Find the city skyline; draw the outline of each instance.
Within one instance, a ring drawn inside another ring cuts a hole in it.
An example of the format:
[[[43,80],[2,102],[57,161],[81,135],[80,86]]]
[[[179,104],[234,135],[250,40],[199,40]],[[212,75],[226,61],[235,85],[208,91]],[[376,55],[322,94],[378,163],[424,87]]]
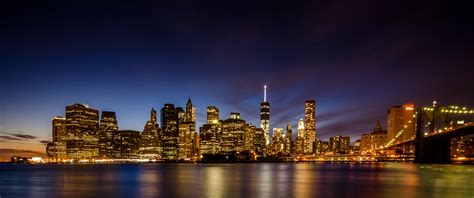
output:
[[[473,107],[474,93],[468,91],[466,81],[473,76],[473,53],[472,27],[466,19],[469,12],[449,12],[448,6],[434,4],[370,1],[356,2],[342,1],[330,3],[278,2],[271,4],[248,2],[232,5],[220,2],[202,2],[183,5],[172,3],[146,3],[134,6],[116,2],[111,6],[105,3],[73,5],[67,2],[52,6],[45,4],[25,5],[13,2],[4,13],[11,17],[6,27],[9,31],[1,32],[2,51],[9,56],[2,57],[2,70],[0,81],[0,149],[34,150],[43,152],[41,141],[50,140],[51,118],[62,113],[64,106],[76,103],[86,103],[101,111],[114,111],[122,129],[142,130],[143,124],[149,119],[149,109],[161,109],[161,104],[172,103],[185,108],[186,99],[191,97],[196,107],[198,125],[204,124],[206,106],[211,105],[218,107],[224,116],[236,110],[249,122],[259,127],[259,105],[262,101],[262,86],[268,84],[268,99],[271,104],[271,127],[283,128],[290,122],[295,129],[299,118],[303,118],[302,101],[313,98],[316,102],[317,136],[325,140],[336,134],[354,137],[371,131],[375,122],[380,119],[386,129],[387,108],[411,102],[418,106],[428,104],[434,99],[443,104],[462,104]],[[102,6],[109,9],[95,9]]]

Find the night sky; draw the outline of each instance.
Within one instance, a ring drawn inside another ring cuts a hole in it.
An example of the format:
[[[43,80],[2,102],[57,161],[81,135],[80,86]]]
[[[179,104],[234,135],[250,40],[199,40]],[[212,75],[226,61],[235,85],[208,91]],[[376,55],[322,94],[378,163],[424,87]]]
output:
[[[271,127],[285,127],[288,122],[295,128],[299,118],[304,117],[304,100],[315,99],[318,137],[324,140],[338,134],[351,136],[352,141],[359,138],[360,134],[370,132],[378,119],[386,126],[387,109],[391,106],[406,103],[429,105],[434,98],[441,104],[457,104],[473,107],[474,41],[473,13],[469,6],[433,1],[414,1],[346,0],[317,2],[239,1],[154,1],[121,3],[113,1],[90,2],[78,1],[50,2],[46,1],[22,2],[1,7],[0,54],[0,147],[1,151],[24,150],[45,151],[41,143],[51,138],[51,118],[57,115],[65,116],[65,106],[76,103],[85,103],[96,109],[116,112],[120,129],[142,130],[152,107],[159,110],[165,102],[184,107],[189,96],[197,109],[198,127],[205,121],[205,108],[209,105],[216,105],[221,111],[221,119],[228,118],[230,112],[240,112],[242,119],[259,126],[259,106],[263,98],[263,85],[268,84],[268,99],[271,105]]]

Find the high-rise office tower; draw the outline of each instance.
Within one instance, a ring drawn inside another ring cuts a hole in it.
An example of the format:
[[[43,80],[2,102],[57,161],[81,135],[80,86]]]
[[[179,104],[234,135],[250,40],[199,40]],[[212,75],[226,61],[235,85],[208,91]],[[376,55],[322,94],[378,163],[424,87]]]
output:
[[[141,156],[139,155],[140,141],[141,137],[139,131],[127,130],[119,130],[121,131],[117,131],[113,132],[113,142],[114,148],[112,154],[113,152],[113,158],[120,159],[137,159]]]
[[[338,136],[331,137],[329,143],[329,149],[334,153],[348,153],[350,149],[350,137],[344,137],[340,135],[336,135]]]
[[[142,133],[141,132],[139,143],[139,157],[143,159],[157,159],[161,158],[163,149],[160,142],[160,130],[159,126],[157,122],[157,114],[156,110],[152,108],[151,112],[150,113],[150,118],[146,123]]]
[[[112,158],[114,148],[113,139],[113,133],[119,130],[118,129],[118,128],[116,116],[115,112],[105,111],[104,110],[101,114],[100,126],[99,141],[99,157],[104,158]]]
[[[298,122],[298,127],[297,136],[295,144],[295,154],[297,154],[299,155],[304,153],[305,141],[305,126],[304,121],[301,117],[300,120]]]
[[[190,98],[189,97],[186,106],[186,110],[185,115],[186,113],[185,119],[185,123],[180,123],[181,126],[181,124],[185,124],[189,127],[188,128],[185,133],[184,148],[185,152],[184,156],[187,158],[193,157],[196,153],[195,150],[199,146],[195,145],[195,139],[194,134],[196,131],[196,109],[193,105]]]
[[[275,156],[282,156],[284,153],[284,143],[283,128],[274,128],[273,131],[273,140],[271,144],[272,146],[272,154]]]
[[[270,142],[269,130],[270,128],[270,104],[267,100],[266,95],[266,90],[267,86],[265,84],[264,86],[264,99],[260,106],[261,127],[264,130],[266,142],[267,146]]]
[[[67,151],[67,157],[70,159],[89,159],[94,158],[99,156],[99,149],[98,145],[99,135],[99,111],[91,108],[87,105],[81,104],[73,104],[75,105],[66,106],[66,130],[70,138],[66,141]]]
[[[51,156],[54,160],[60,160],[65,159],[67,158],[66,153],[66,142],[68,135],[66,131],[66,119],[63,117],[57,116],[52,119],[52,139],[53,137],[52,146],[53,146]]]
[[[217,107],[213,106],[208,106],[207,109],[207,124],[217,124],[219,121],[219,109]]]
[[[304,121],[305,127],[305,149],[304,153],[314,153],[315,151],[316,134],[316,130],[315,109],[315,101],[313,100],[309,100],[305,101],[305,123]]]
[[[292,153],[292,133],[291,124],[287,124],[286,132],[285,136],[284,145],[284,153],[287,157],[288,156]]]
[[[244,139],[245,129],[247,126],[244,120],[240,119],[240,114],[233,112],[230,114],[230,118],[223,121],[221,131],[222,129],[220,140],[220,152],[226,154],[231,154],[235,152],[240,152],[244,151],[245,144]]]
[[[413,115],[416,113],[414,104],[406,104],[402,105],[393,106],[388,110],[387,125],[387,143],[393,139],[392,143],[400,142],[409,139],[415,135],[415,131],[414,129],[415,123]],[[403,129],[403,133],[395,140],[396,135]]]
[[[178,117],[180,113],[185,112],[181,109],[175,109],[174,104],[165,104],[161,111],[162,134],[163,154],[163,158],[168,159],[176,159],[178,156],[178,141],[179,137],[178,128],[178,123],[179,119],[181,119],[185,119],[183,115],[182,118]]]

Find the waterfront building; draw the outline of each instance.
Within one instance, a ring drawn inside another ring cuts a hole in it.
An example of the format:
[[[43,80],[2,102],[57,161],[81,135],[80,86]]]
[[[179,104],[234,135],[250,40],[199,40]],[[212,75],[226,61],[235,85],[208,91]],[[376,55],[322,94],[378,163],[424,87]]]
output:
[[[315,109],[315,101],[313,100],[309,100],[305,101],[305,118],[304,122],[305,126],[305,142],[304,140],[305,145],[304,149],[304,153],[308,153],[310,154],[315,153],[315,143],[317,138],[316,134],[316,130]]]
[[[260,128],[255,128],[254,134],[254,143],[255,153],[255,157],[262,157],[267,155],[267,147],[266,143],[265,134],[264,130]]]
[[[415,123],[414,119],[415,111],[415,104],[405,104],[403,105],[399,105],[393,106],[388,110],[387,121],[387,142],[393,140],[392,143],[395,143],[404,141],[414,137],[415,133]],[[397,134],[403,129],[403,133],[400,133],[400,137],[396,138]]]
[[[301,117],[300,120],[298,122],[298,128],[297,137],[295,143],[295,154],[299,155],[304,154],[305,140],[305,126],[304,121]]]
[[[140,133],[139,131],[127,130],[121,130],[113,132],[113,149],[112,153],[113,158],[120,159],[137,159],[140,157],[139,153],[140,137]]]
[[[283,128],[274,128],[273,131],[272,144],[271,142],[272,148],[272,152],[270,153],[274,156],[283,156],[284,152],[284,141]]]
[[[205,124],[199,129],[200,147],[200,154],[205,155],[213,155],[218,154],[219,150],[220,142],[221,122],[218,122],[220,121],[210,124]]]
[[[66,121],[65,117],[57,116],[52,119],[52,142],[48,145],[47,150],[48,157],[51,159],[58,160],[66,159],[67,158],[66,147],[66,141],[68,137],[68,135],[66,129]]]
[[[340,135],[336,135],[338,136],[331,137],[329,141],[329,149],[334,153],[343,153],[341,154],[348,153],[350,150],[350,137],[344,137]]]
[[[255,126],[251,124],[247,124],[246,128],[245,126],[244,139],[244,151],[248,151],[250,153],[255,153],[255,145],[256,147],[255,140],[255,132],[256,128]]]
[[[207,124],[218,124],[219,120],[219,109],[217,107],[213,106],[208,106],[207,109]]]
[[[245,128],[247,126],[244,120],[240,119],[240,114],[238,113],[232,112],[229,119],[224,120],[222,123],[222,134],[220,140],[220,153],[227,154],[232,154],[244,151],[244,145],[245,147],[244,138]]]
[[[100,124],[99,143],[99,157],[102,158],[112,158],[114,150],[113,139],[113,133],[119,130],[118,129],[118,128],[116,116],[115,112],[106,111],[102,111],[101,116]]]
[[[160,130],[159,126],[157,122],[157,114],[156,110],[152,108],[151,112],[150,113],[150,118],[146,123],[142,133],[141,132],[139,143],[139,155],[141,159],[159,159],[162,157],[163,147],[161,146],[160,135],[159,137]]]
[[[387,131],[382,128],[380,122],[381,121],[377,121],[376,127],[374,128],[372,132],[367,134],[363,134],[361,137],[360,144],[360,152],[363,154],[367,154],[371,153],[376,149],[383,147],[386,143],[387,139]]]
[[[292,133],[291,124],[287,124],[286,133],[284,137],[284,154],[285,156],[289,156],[293,153],[293,149],[292,145],[293,145],[292,137]]]
[[[179,140],[178,125],[179,119],[184,120],[184,114],[182,108],[175,108],[173,104],[165,104],[161,111],[162,140],[163,152],[163,158],[173,160],[178,158],[178,138]]]
[[[84,104],[76,104],[72,105],[66,106],[66,132],[68,133],[68,137],[66,143],[67,159],[88,159],[97,158],[99,155],[99,149],[98,145],[99,137],[99,111],[95,109],[89,108],[89,106]]]
[[[270,104],[267,100],[266,95],[266,90],[267,86],[265,84],[264,87],[264,99],[262,103],[260,105],[260,120],[261,118],[260,126],[264,131],[266,141],[266,145],[269,145],[270,143],[270,133],[269,135],[270,129]]]

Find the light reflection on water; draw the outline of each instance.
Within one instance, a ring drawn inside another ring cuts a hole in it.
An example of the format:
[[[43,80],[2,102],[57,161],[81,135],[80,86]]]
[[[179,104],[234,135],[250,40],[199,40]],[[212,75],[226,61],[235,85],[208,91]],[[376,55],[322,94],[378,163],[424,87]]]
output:
[[[241,164],[138,164],[102,165],[0,165],[0,197],[117,197],[273,197],[326,197],[333,196],[352,197],[356,196],[373,197],[474,197],[474,166],[464,165],[424,165],[404,163],[334,164],[294,163],[243,163]]]

